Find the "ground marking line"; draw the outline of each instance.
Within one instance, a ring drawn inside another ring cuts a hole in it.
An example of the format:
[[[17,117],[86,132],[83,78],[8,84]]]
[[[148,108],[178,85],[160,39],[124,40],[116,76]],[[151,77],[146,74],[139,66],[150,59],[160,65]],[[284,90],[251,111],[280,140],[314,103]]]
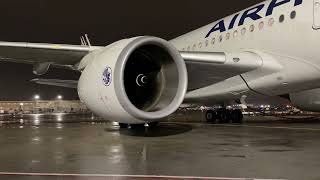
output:
[[[0,172],[0,176],[6,175],[23,176],[55,176],[84,177],[116,177],[114,178],[119,177],[138,178],[146,178],[165,179],[184,179],[201,180],[205,179],[206,180],[284,180],[282,179],[266,179],[246,178],[235,178],[215,177],[204,177],[184,176],[172,176],[152,175],[126,175],[106,174],[74,174],[54,173],[30,173],[10,172]]]
[[[263,126],[249,125],[218,125],[216,126],[235,127],[249,127],[258,128],[273,129],[280,129],[295,130],[301,130],[316,131],[320,131],[320,129],[310,128],[305,128],[291,127],[277,126],[271,127],[267,126]]]
[[[272,127],[268,126],[264,126],[250,125],[235,125],[219,124],[208,124],[196,123],[180,122],[166,122],[164,123],[173,124],[192,124],[210,126],[215,126],[232,127],[253,127],[258,128],[275,129],[280,129],[297,130],[303,130],[316,131],[320,131],[320,129],[310,128],[305,128],[293,127],[277,126]]]

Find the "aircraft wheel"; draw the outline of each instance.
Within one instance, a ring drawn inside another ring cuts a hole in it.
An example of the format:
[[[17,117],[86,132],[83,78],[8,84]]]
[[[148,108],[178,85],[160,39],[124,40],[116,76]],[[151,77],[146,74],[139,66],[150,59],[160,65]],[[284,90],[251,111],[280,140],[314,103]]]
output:
[[[230,111],[226,109],[219,109],[217,112],[217,118],[219,123],[229,123],[230,121]]]
[[[124,123],[119,123],[119,126],[121,129],[128,128],[129,125]]]
[[[217,117],[217,116],[216,112],[212,110],[208,110],[206,113],[206,118],[207,122],[211,122],[214,123],[216,121]]]
[[[243,121],[243,115],[241,111],[242,110],[237,109],[235,111],[234,109],[231,113],[231,119],[233,123],[242,123]]]
[[[151,122],[147,123],[149,128],[157,127],[159,124],[159,122],[155,121],[157,122]]]
[[[130,129],[135,129],[144,128],[145,127],[144,124],[131,124],[129,125]]]

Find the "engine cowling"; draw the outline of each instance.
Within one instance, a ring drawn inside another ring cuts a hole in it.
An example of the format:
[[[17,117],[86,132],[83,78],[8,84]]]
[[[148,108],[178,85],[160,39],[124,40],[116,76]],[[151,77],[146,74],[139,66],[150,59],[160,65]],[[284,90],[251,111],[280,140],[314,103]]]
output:
[[[314,90],[309,90],[290,94],[290,99],[293,105],[302,110],[316,112],[320,112],[320,89],[312,89]]]
[[[96,114],[108,120],[124,123],[128,123],[135,124],[156,121],[173,113],[181,104],[185,96],[187,88],[187,72],[185,64],[179,52],[168,42],[162,39],[154,37],[143,36],[119,41],[99,50],[92,52],[83,59],[80,64],[86,64],[79,81],[78,86],[79,99],[83,102]]]

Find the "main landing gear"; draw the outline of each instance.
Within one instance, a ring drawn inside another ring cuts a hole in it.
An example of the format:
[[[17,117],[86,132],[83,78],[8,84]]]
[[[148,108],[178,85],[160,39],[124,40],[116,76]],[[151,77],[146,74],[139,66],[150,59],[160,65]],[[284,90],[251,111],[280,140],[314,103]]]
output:
[[[133,129],[140,128],[148,127],[149,128],[153,128],[158,126],[159,122],[148,122],[150,123],[142,124],[131,124],[119,123],[119,127],[122,129],[127,128]]]
[[[208,110],[205,115],[207,121],[213,123],[231,123],[229,122],[236,123],[242,123],[243,121],[243,116],[242,112],[238,109],[232,110],[224,109],[226,108],[222,108],[215,111],[216,110]]]

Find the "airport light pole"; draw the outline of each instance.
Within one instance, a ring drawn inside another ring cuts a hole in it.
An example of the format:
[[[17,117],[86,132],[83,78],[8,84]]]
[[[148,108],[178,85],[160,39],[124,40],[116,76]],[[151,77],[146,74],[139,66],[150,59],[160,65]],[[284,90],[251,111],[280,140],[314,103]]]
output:
[[[58,103],[58,107],[57,108],[58,112],[61,112],[62,110],[62,105],[61,100],[63,100],[63,96],[61,95],[57,95]]]
[[[34,94],[35,105],[34,110],[38,108],[38,100],[40,99],[40,95],[36,94],[35,96]]]
[[[39,95],[35,95],[34,98],[36,101],[40,99],[40,96]]]
[[[20,103],[19,106],[20,104],[20,109],[23,113],[23,109],[24,103]]]

